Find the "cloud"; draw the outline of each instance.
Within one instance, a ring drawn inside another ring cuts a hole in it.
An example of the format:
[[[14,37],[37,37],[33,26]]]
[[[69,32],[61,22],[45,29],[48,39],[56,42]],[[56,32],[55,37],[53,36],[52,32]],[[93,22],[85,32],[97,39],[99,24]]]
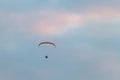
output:
[[[76,14],[72,13],[60,13],[62,12],[58,13],[54,13],[54,12],[51,14],[47,14],[48,17],[44,17],[44,19],[39,21],[39,20],[32,25],[36,25],[37,29],[36,31],[44,34],[52,34],[53,35],[61,33],[68,29],[70,29],[81,25],[82,23],[83,25],[82,19],[83,19],[81,15]]]
[[[104,7],[96,7],[98,8],[91,9],[91,11],[84,15],[86,15],[86,18],[88,18],[92,20],[95,20],[100,21],[105,20],[103,21],[108,20],[109,21],[113,19],[117,19],[118,18],[119,20],[120,16],[120,12],[119,9],[112,8]]]
[[[120,79],[119,73],[120,73],[120,62],[119,59],[117,60],[117,57],[111,58],[110,57],[112,57],[112,56],[108,56],[102,61],[102,63],[99,64],[98,66],[101,72],[101,74],[105,74],[103,75],[104,80],[119,80]],[[115,53],[112,53],[112,54],[115,54]],[[108,59],[109,58],[109,59]]]
[[[107,22],[115,20],[120,18],[120,11],[116,9],[108,8],[107,8],[101,7],[103,8],[99,8],[95,9],[97,8],[92,9],[89,11],[83,14],[83,13],[78,12],[74,12],[60,11],[57,12],[53,10],[49,11],[51,10],[38,11],[40,10],[32,12],[18,13],[2,14],[2,21],[5,23],[9,22],[8,23],[8,25],[13,26],[14,26],[15,30],[19,28],[19,30],[25,31],[31,33],[38,35],[55,35],[62,34],[73,29],[83,27],[87,23],[92,21],[93,22],[97,22],[95,21],[102,22],[107,21]]]
[[[106,60],[102,65],[102,69],[105,71],[111,72],[112,73],[116,73],[120,72],[120,62],[113,60]]]

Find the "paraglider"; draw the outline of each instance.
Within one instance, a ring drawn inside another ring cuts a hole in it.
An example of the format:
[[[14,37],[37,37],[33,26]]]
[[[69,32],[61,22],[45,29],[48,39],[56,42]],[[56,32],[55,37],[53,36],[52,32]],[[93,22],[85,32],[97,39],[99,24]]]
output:
[[[54,46],[55,47],[56,47],[55,43],[51,42],[42,42],[37,45],[39,46],[43,44],[49,44]]]
[[[38,47],[44,44],[48,44],[54,46],[56,49],[56,44],[52,42],[42,42],[38,44]],[[46,54],[45,59],[48,59],[48,56]]]

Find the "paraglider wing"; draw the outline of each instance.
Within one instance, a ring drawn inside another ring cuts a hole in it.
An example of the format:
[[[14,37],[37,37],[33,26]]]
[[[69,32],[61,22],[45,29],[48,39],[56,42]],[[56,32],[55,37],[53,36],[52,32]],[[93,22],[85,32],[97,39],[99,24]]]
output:
[[[37,45],[39,46],[43,44],[49,44],[54,46],[55,47],[56,47],[55,43],[51,42],[42,42]]]

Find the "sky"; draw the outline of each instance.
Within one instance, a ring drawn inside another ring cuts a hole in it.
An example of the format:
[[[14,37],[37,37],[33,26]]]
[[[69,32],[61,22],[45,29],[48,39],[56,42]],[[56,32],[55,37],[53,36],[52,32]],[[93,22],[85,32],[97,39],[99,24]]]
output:
[[[120,35],[120,0],[0,0],[0,80],[120,80]],[[55,43],[57,47],[55,48],[49,45],[44,45],[37,47],[38,44],[44,41],[50,41]],[[47,54],[49,56],[48,60],[44,59]]]

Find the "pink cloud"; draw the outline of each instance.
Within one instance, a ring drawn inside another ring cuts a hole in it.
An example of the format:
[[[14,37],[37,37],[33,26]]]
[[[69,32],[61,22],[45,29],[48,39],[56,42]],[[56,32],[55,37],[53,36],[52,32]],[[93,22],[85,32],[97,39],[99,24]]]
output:
[[[42,34],[50,35],[54,35],[63,33],[67,31],[68,30],[73,29],[79,27],[83,27],[83,25],[85,25],[87,21],[109,21],[120,17],[120,12],[118,10],[110,9],[106,8],[108,9],[103,9],[101,8],[97,10],[95,9],[92,10],[87,13],[84,14],[71,12],[61,12],[47,11],[41,14],[41,12],[37,14],[39,16],[44,18],[42,20],[37,18],[35,22],[34,21],[33,26],[37,27],[36,28],[35,32],[38,32]]]
[[[41,20],[36,21],[33,25],[35,25],[37,29],[36,31],[41,33],[41,32],[45,34],[54,34],[52,35],[57,34],[64,32],[64,30],[68,30],[67,29],[76,27],[82,24],[83,24],[82,19],[83,19],[82,16],[78,15],[79,14],[65,13],[52,13],[54,14],[49,15],[51,14],[47,14],[50,16],[44,18],[41,22]]]
[[[91,10],[91,11],[86,14],[85,13],[86,19],[90,18],[88,19],[100,21],[105,20],[103,21],[107,20],[110,20],[120,18],[120,13],[119,9],[109,8],[104,7],[100,8],[102,7],[98,8],[98,7]]]
[[[102,70],[107,71],[113,73],[115,73],[120,72],[120,62],[113,60],[107,60],[102,64],[101,65]]]
[[[32,33],[36,34],[40,35],[38,34],[50,35],[54,35],[63,34],[65,32],[75,28],[82,27],[87,23],[85,22],[94,21],[102,21],[106,20],[106,21],[110,20],[108,21],[118,18],[120,18],[120,11],[115,9],[109,8],[99,8],[95,9],[90,10],[92,11],[88,11],[88,12],[83,14],[79,12],[78,13],[74,12],[69,12],[61,11],[57,12],[53,11],[37,11],[29,13],[18,13],[20,14],[16,13],[8,14],[6,18],[6,14],[4,15],[3,13],[3,18],[5,23],[6,21],[13,26],[18,26],[16,27],[22,28],[27,27],[24,29],[28,29],[25,31],[28,31]]]

